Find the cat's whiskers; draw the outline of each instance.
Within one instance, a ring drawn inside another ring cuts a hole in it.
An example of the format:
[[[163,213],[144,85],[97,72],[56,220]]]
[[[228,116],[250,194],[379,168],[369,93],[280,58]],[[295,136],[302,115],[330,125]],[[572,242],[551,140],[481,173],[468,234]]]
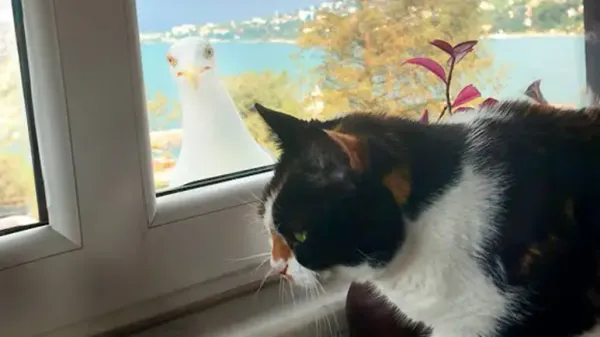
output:
[[[257,271],[268,262],[269,262],[270,258],[269,256],[268,258],[264,259],[253,271],[252,273],[255,273]]]
[[[327,294],[324,288],[318,279],[315,278],[315,283],[312,287],[315,295],[314,301],[318,301],[320,297],[321,297]],[[333,330],[329,316],[330,312],[325,307],[325,314],[323,315],[321,314],[321,310],[317,310],[318,314],[317,318],[319,321],[323,319],[327,325],[329,331],[329,335],[333,335]]]
[[[256,292],[256,294],[258,294],[264,285],[266,281],[271,274],[273,270],[271,269],[269,269],[265,275],[259,287]]]
[[[333,335],[332,329],[331,328],[331,324],[329,318],[330,314],[333,318],[335,325],[336,331],[340,331],[340,326],[338,320],[337,321],[337,316],[334,310],[327,307],[326,308],[326,313],[325,317],[328,323],[330,329],[330,333]],[[321,280],[315,279],[317,287],[321,290],[323,296],[324,296],[328,295],[324,287],[320,281]]]
[[[254,201],[262,202],[263,200],[263,198],[255,193],[256,192],[250,191],[250,195],[256,200]]]
[[[357,252],[362,255],[366,259],[368,263],[370,262],[374,264],[379,264],[380,262],[379,260],[368,255],[363,252],[359,249],[357,249]]]
[[[315,285],[308,285],[306,288],[307,291],[309,296],[309,301],[313,302],[317,300],[318,298],[318,291]],[[315,318],[315,328],[317,333],[317,337],[320,335],[320,324],[322,317],[318,314],[318,310],[317,312],[317,316]]]
[[[243,197],[239,195],[236,196],[237,202],[244,204],[248,204],[258,209],[259,206],[262,201],[262,198],[258,197],[254,192],[250,191],[250,195],[244,196]]]
[[[284,277],[280,277],[279,284],[279,293],[280,301],[283,305],[285,302],[286,294],[286,290],[285,283],[286,281]]]
[[[232,262],[234,262],[244,261],[260,257],[264,257],[270,255],[270,252],[264,252],[266,253],[262,253],[256,254],[241,258],[229,259],[225,259]]]
[[[295,298],[293,283],[287,280],[285,280],[289,286],[293,306],[295,306],[296,305]]]

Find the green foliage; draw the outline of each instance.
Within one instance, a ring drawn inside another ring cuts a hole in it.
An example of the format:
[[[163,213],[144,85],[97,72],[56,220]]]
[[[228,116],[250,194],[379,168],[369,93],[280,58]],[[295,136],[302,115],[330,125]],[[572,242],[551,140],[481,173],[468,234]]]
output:
[[[149,118],[151,130],[162,130],[166,129],[165,125],[171,124],[172,122],[181,120],[181,108],[179,102],[169,102],[165,95],[159,92],[157,92],[154,97],[147,101],[147,109],[151,118]]]
[[[264,105],[302,117],[304,113],[303,105],[302,101],[298,98],[301,92],[299,84],[294,82],[286,72],[274,73],[268,71],[266,72],[246,72],[238,76],[225,77],[223,81],[245,123],[255,140],[261,144],[266,146],[273,151],[275,151],[275,147],[272,141],[271,135],[263,121],[253,109],[253,105],[258,102]]]
[[[22,154],[8,153],[0,153],[0,185],[2,188],[0,191],[0,205],[4,206],[19,207],[26,207],[32,215],[37,216],[37,204],[36,200],[33,169],[27,159]]]
[[[0,206],[21,208],[27,210],[31,216],[37,216],[37,204],[33,169],[29,161],[30,151],[27,122],[23,108],[23,94],[20,75],[19,61],[16,48],[5,47],[15,43],[13,37],[9,39],[1,41],[6,49],[2,51],[3,55],[0,65],[0,118],[2,122],[0,133]]]
[[[577,4],[573,3],[573,1],[566,1],[562,3],[544,1],[538,4],[532,11],[532,29],[536,31],[551,31],[556,30],[568,32],[575,32],[580,31],[581,25],[583,21],[583,13],[578,13],[576,9],[581,5],[581,1]],[[572,16],[569,16],[569,10],[571,10]]]
[[[489,33],[523,33],[532,32],[541,33],[552,32],[583,33],[583,23],[582,0],[564,0],[560,1],[550,0],[541,0],[537,2],[526,0],[487,0],[491,8],[483,12],[483,22],[491,27]],[[526,23],[530,20],[530,24]]]
[[[528,30],[528,28],[524,23],[526,18],[527,8],[526,6],[528,1],[524,0],[513,0],[512,2],[505,0],[493,0],[489,2],[494,9],[487,11],[483,11],[483,21],[490,24],[490,33],[497,33],[501,32],[506,33],[519,33]]]

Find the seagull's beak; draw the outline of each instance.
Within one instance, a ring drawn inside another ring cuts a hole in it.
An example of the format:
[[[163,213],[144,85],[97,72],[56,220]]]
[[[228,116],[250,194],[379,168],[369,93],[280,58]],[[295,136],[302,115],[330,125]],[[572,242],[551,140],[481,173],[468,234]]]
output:
[[[194,90],[197,89],[199,82],[199,78],[202,73],[212,68],[209,66],[204,66],[206,67],[198,68],[192,68],[181,71],[178,71],[176,74],[177,77],[181,77],[185,78],[187,82],[191,85]]]

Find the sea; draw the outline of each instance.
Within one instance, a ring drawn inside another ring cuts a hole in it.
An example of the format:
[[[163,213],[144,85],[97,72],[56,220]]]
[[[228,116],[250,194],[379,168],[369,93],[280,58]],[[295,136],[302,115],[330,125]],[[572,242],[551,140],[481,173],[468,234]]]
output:
[[[510,36],[487,38],[479,42],[493,57],[493,70],[501,73],[500,83],[502,87],[498,93],[492,88],[480,88],[484,96],[492,96],[500,99],[504,98],[519,97],[531,82],[542,79],[541,89],[547,99],[553,103],[581,106],[586,104],[585,91],[586,87],[584,37],[573,35],[532,35]],[[302,50],[292,43],[274,42],[247,43],[241,42],[213,43],[218,70],[221,76],[237,75],[249,71],[287,72],[293,78],[297,78],[316,66],[322,61],[322,54],[316,50],[304,54],[299,58],[295,56]],[[152,98],[158,92],[166,96],[169,102],[177,101],[177,91],[169,73],[168,65],[165,59],[169,44],[142,44],[141,51],[146,93],[146,98]],[[173,121],[170,127],[178,127],[178,121]]]

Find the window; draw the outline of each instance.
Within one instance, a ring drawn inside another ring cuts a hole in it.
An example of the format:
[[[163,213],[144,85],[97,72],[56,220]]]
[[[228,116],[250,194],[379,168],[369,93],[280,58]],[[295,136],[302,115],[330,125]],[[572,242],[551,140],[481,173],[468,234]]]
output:
[[[34,119],[32,111],[24,34],[22,22],[22,11],[18,2],[13,5],[10,0],[0,0],[0,119],[1,123],[0,136],[0,235],[7,234],[46,223],[45,197],[38,155],[38,150]],[[17,13],[14,20],[12,12]]]
[[[475,49],[457,66],[452,86],[453,96],[466,84],[475,84],[482,95],[467,105],[472,107],[487,98],[524,97],[524,91],[538,79],[544,97],[552,104],[578,106],[587,104],[585,85],[598,93],[598,44],[594,38],[600,20],[596,1],[555,0],[429,0],[425,1],[341,0],[258,1],[222,0],[215,3],[187,0],[13,0],[13,8],[23,7],[21,27],[19,10],[14,16],[17,45],[12,44],[15,66],[0,68],[0,73],[15,76],[16,93],[0,110],[0,117],[12,111],[22,126],[24,162],[31,167],[23,171],[36,188],[28,187],[42,225],[0,236],[0,296],[4,310],[0,316],[0,336],[82,336],[99,334],[117,326],[145,319],[261,281],[264,274],[255,271],[269,245],[259,225],[252,221],[258,195],[272,174],[270,167],[277,154],[265,127],[250,107],[255,102],[305,118],[328,118],[342,111],[382,109],[416,119],[427,109],[433,115],[441,111],[445,91],[439,80],[424,68],[402,62],[412,57],[427,56],[446,66],[447,56],[428,42],[440,38],[453,44],[472,39],[480,40]],[[173,178],[177,163],[188,148],[186,171]],[[200,37],[193,43],[167,53],[174,44],[181,47],[184,36]],[[179,91],[197,89],[199,94],[184,96]],[[11,92],[0,77],[1,94]]]
[[[460,1],[434,0],[410,4],[400,1],[350,0],[266,1],[254,4],[239,0],[221,1],[209,6],[192,1],[137,0],[141,35],[141,49],[152,144],[156,188],[176,187],[195,181],[233,173],[271,164],[268,154],[276,156],[270,137],[252,109],[254,101],[306,118],[327,118],[341,111],[380,109],[414,118],[425,110],[439,111],[444,93],[436,79],[420,70],[401,64],[408,58],[424,55],[439,59],[445,55],[433,51],[428,43],[435,39],[442,39],[454,44],[471,39],[481,40],[475,51],[454,70],[460,73],[451,89],[456,90],[472,82],[479,88],[482,97],[507,98],[523,97],[528,86],[536,81],[551,104],[577,106],[585,104],[585,83],[583,23],[583,5],[581,0],[516,0]],[[194,66],[202,73],[191,78],[187,72]]]

